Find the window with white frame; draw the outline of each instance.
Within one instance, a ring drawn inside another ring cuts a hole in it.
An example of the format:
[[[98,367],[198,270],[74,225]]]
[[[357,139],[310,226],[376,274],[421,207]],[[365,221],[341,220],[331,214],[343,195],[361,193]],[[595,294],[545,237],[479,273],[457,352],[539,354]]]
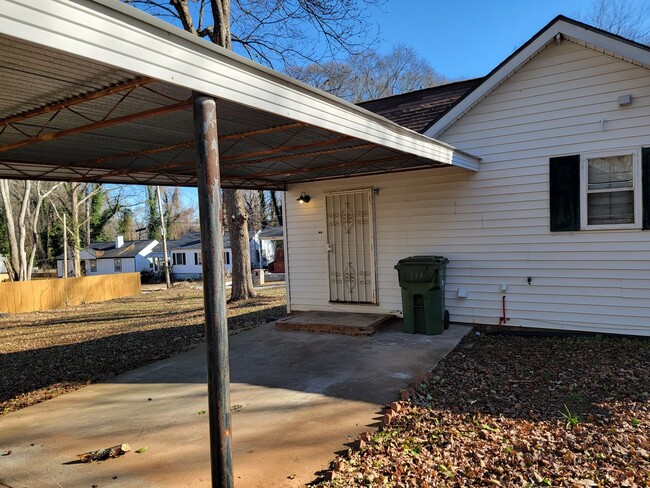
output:
[[[117,272],[121,272],[122,270],[122,259],[120,258],[115,258],[114,261],[114,271]]]
[[[90,259],[90,272],[94,272],[93,273],[97,272],[97,261],[96,259],[92,259],[91,261]]]
[[[224,251],[224,262],[226,265],[230,265],[230,253],[226,251],[225,253]]]
[[[613,154],[588,154],[583,156],[581,163],[581,227],[585,229],[636,228],[641,226],[640,171],[639,155],[634,151],[621,151]]]
[[[185,265],[186,263],[186,258],[185,253],[173,253],[173,264],[176,265]]]
[[[194,253],[194,257],[195,265],[202,265],[202,257],[201,253]]]

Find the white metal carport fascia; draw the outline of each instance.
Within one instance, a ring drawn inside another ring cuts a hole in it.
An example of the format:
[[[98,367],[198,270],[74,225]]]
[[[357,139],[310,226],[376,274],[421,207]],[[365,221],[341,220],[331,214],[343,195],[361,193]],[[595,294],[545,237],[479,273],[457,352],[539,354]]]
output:
[[[201,39],[116,0],[0,0],[0,33],[9,36],[77,55],[149,77],[250,107],[281,115],[290,119],[424,158],[474,171],[478,171],[478,159],[451,146],[406,129],[375,114],[290,78]]]

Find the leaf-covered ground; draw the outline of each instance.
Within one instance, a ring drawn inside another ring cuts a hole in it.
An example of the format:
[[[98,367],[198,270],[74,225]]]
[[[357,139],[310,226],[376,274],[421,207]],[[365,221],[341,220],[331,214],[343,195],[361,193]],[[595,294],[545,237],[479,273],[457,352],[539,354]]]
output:
[[[191,284],[178,286],[171,290],[161,289],[133,297],[51,311],[23,314],[0,319],[0,415],[40,402],[86,385],[185,351],[203,342],[204,335],[203,308],[203,295],[200,285]],[[259,289],[257,298],[228,305],[229,329],[232,334],[253,328],[265,322],[267,318],[278,318],[286,315],[285,288],[276,286]]]
[[[332,480],[321,484],[328,487],[359,486],[404,487],[471,487],[493,486],[514,487],[554,486],[650,487],[650,340],[616,337],[531,337],[472,334],[433,370],[431,378],[418,386],[409,399],[392,405],[389,424],[385,428],[366,436],[360,450],[350,451],[333,462]]]

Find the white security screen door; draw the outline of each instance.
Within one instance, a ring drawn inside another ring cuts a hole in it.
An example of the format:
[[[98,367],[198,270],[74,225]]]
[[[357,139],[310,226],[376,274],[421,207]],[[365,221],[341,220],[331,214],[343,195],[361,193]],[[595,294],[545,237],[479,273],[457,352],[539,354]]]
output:
[[[373,218],[373,192],[369,189],[326,194],[328,261],[330,302],[376,303],[375,282],[375,268]]]

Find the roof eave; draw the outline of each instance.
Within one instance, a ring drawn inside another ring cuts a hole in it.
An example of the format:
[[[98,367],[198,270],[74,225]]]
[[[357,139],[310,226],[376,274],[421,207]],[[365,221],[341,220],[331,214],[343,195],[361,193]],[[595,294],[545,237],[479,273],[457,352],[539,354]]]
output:
[[[382,117],[264,67],[179,29],[116,0],[53,0],[46,2],[33,2],[29,0],[0,0],[0,26],[3,34],[91,59],[125,70],[247,106],[284,116],[291,119],[436,162],[451,163],[453,150],[433,139],[400,126]]]

